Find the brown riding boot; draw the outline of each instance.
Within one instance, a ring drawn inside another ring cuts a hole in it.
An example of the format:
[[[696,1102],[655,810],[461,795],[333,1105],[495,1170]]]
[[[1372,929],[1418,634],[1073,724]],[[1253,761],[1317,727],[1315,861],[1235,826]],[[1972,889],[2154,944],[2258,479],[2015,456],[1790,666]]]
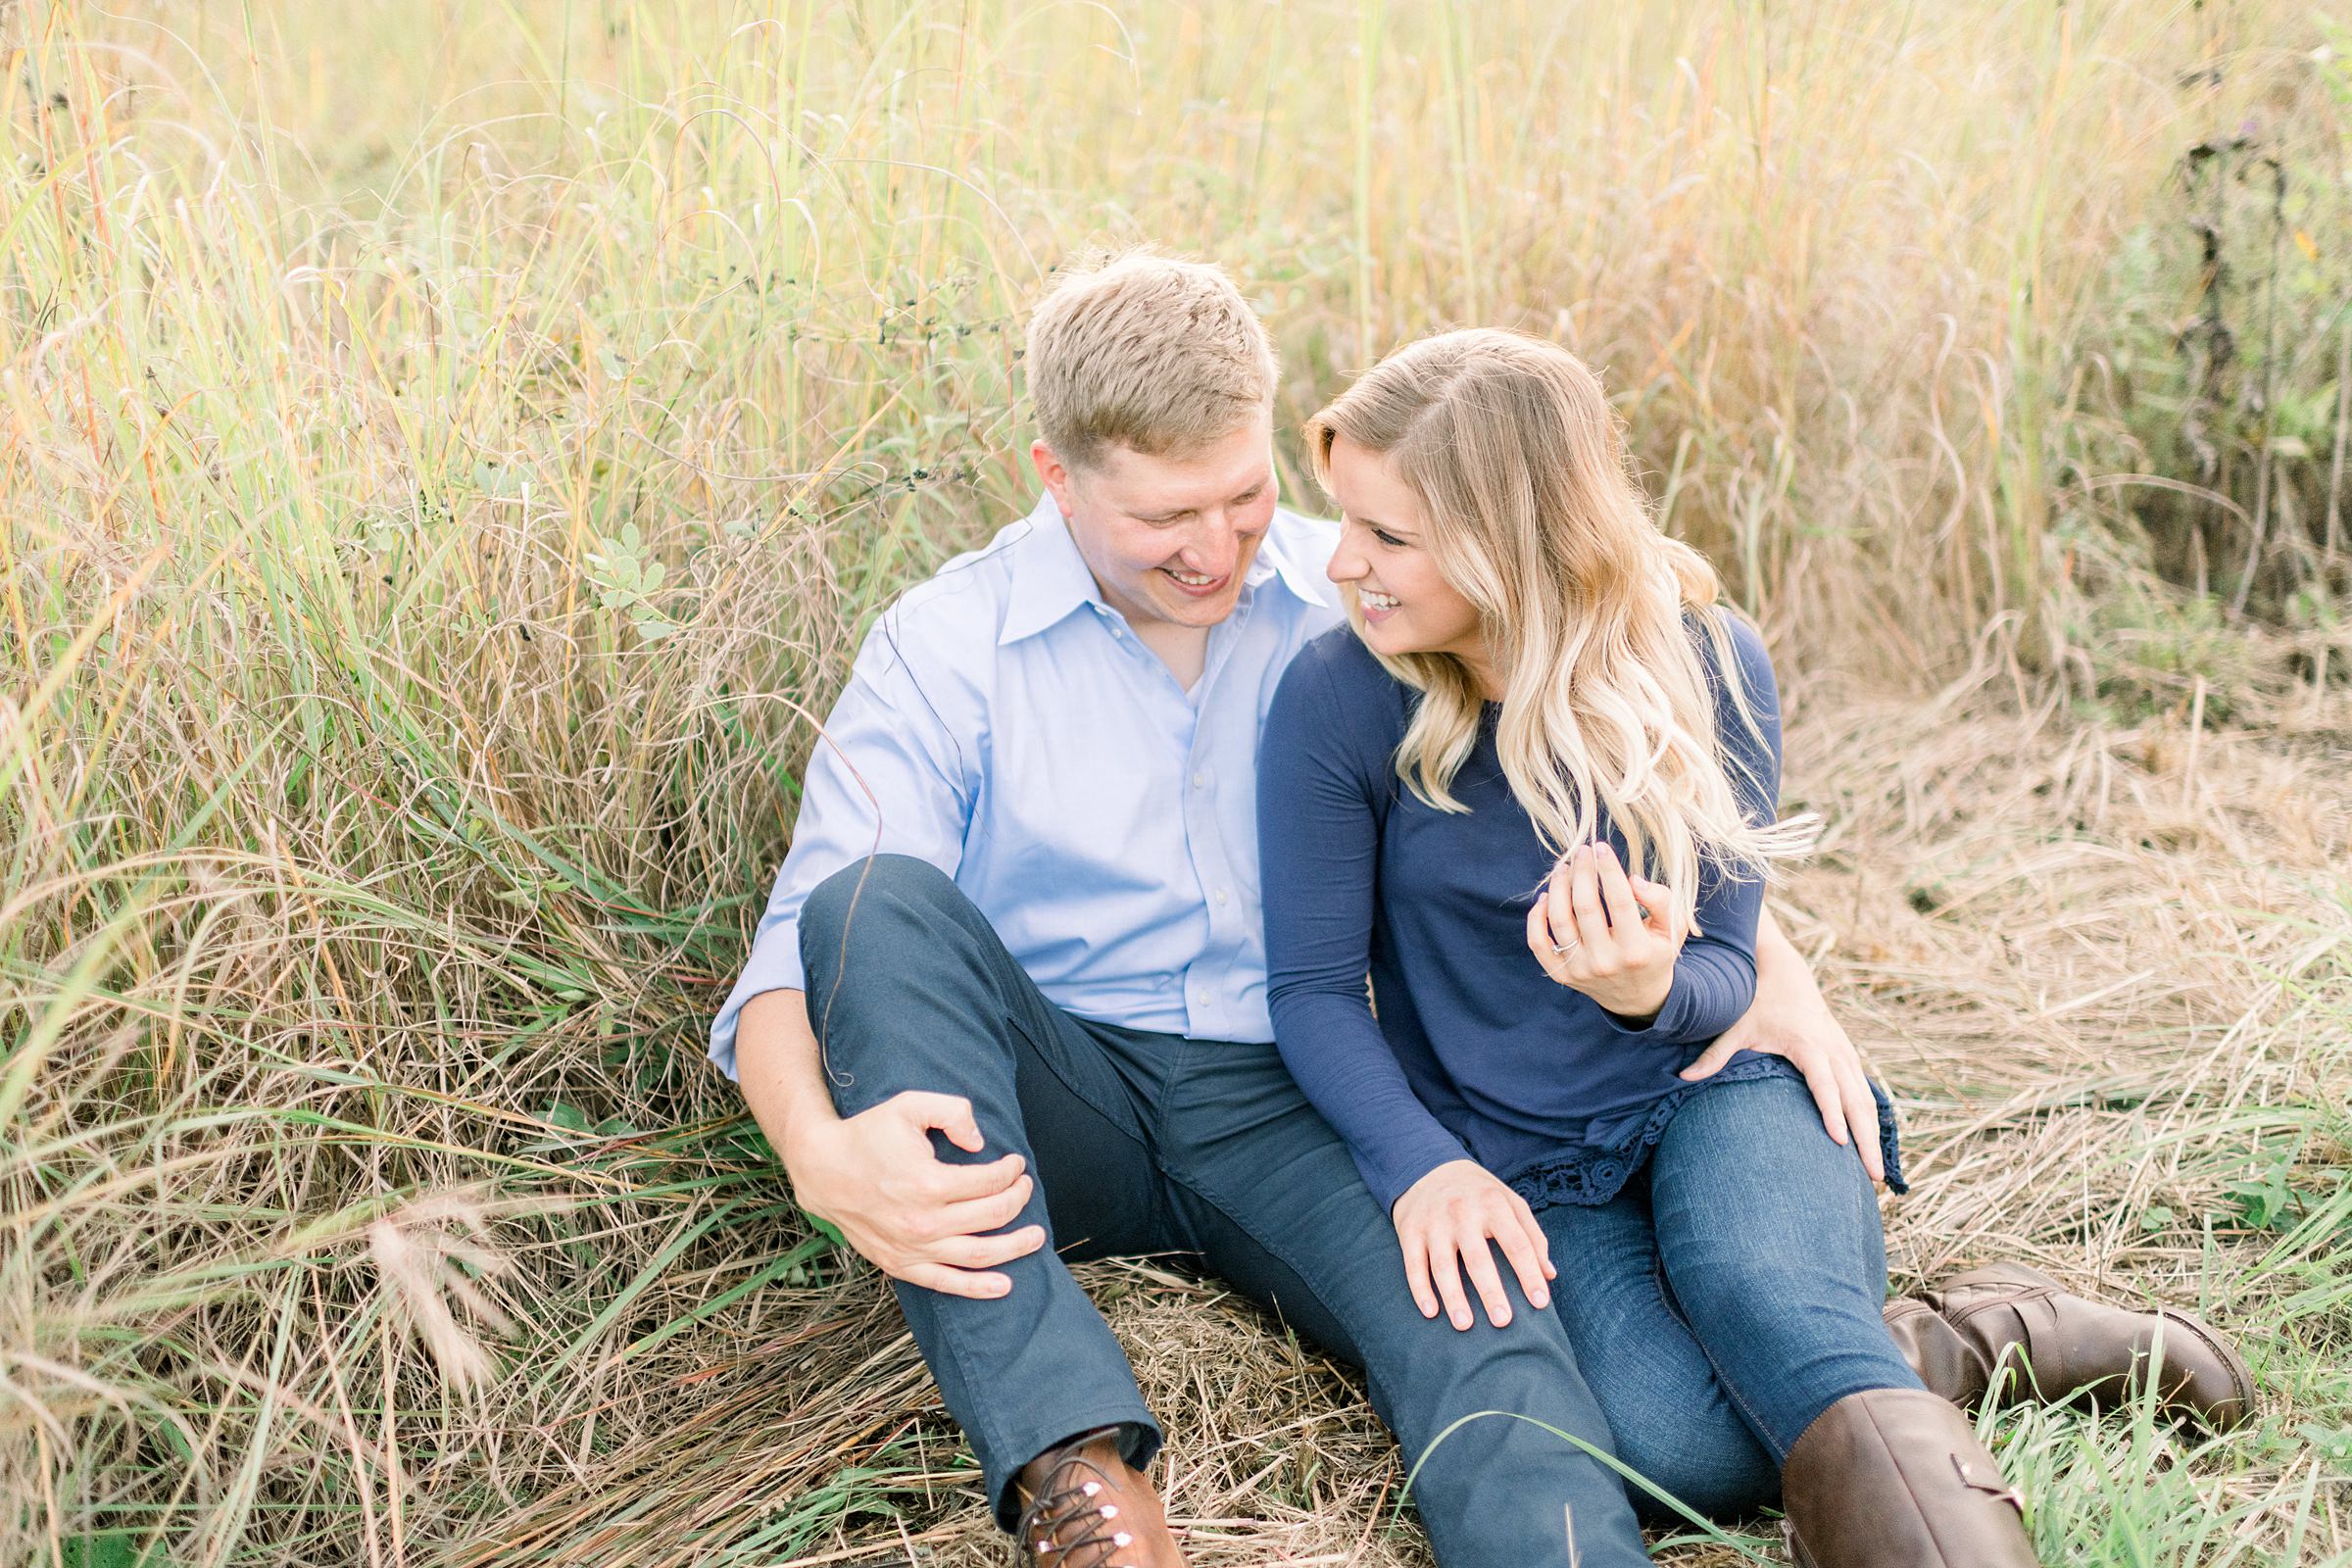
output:
[[[2022,1521],[2021,1502],[1957,1408],[1942,1396],[1913,1389],[1867,1390],[1842,1398],[1810,1423],[1790,1450],[1783,1469],[1785,1528],[1799,1568],[2039,1568]]]
[[[2228,1341],[2198,1319],[2173,1308],[2138,1313],[2071,1294],[2046,1276],[2020,1264],[2004,1263],[1974,1269],[1884,1308],[1888,1330],[1927,1387],[1964,1408],[1974,1408],[1998,1378],[2000,1404],[2036,1398],[2053,1404],[2081,1395],[2095,1406],[2129,1398],[2143,1383],[2160,1327],[2163,1335],[2158,1411],[2194,1420],[2219,1433],[2236,1426],[2251,1413],[2253,1387],[2247,1367]]]
[[[1182,1568],[1185,1560],[1166,1525],[1161,1503],[1145,1476],[1128,1466],[1118,1451],[1115,1428],[1083,1433],[1048,1450],[1023,1468],[1014,1484],[1025,1505],[1015,1530],[1022,1562],[1030,1568]]]

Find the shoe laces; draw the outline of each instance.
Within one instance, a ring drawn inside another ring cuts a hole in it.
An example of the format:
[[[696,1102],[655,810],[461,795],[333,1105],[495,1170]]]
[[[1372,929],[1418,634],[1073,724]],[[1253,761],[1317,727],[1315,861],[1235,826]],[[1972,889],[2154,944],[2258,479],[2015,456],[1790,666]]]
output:
[[[1121,1509],[1115,1501],[1100,1500],[1117,1494],[1108,1475],[1070,1446],[1053,1459],[1016,1526],[1017,1538],[1042,1568],[1122,1568],[1117,1555],[1133,1543],[1133,1535],[1121,1526]],[[1073,1527],[1078,1533],[1068,1540],[1057,1539]]]

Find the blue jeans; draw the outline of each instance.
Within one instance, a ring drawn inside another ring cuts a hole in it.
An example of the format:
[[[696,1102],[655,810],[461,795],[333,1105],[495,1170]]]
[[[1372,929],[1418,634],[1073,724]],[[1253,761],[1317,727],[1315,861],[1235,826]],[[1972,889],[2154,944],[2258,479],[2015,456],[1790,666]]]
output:
[[[1117,1425],[1130,1463],[1146,1463],[1161,1440],[1116,1339],[1068,1272],[1067,1261],[1113,1254],[1181,1252],[1272,1308],[1304,1336],[1365,1370],[1372,1404],[1419,1470],[1412,1493],[1438,1560],[1447,1568],[1525,1568],[1577,1561],[1585,1568],[1640,1568],[1648,1559],[1620,1476],[1529,1421],[1498,1415],[1453,1424],[1486,1411],[1516,1412],[1608,1447],[1607,1426],[1557,1325],[1516,1296],[1512,1325],[1461,1333],[1422,1317],[1406,1287],[1396,1235],[1341,1141],[1301,1095],[1272,1044],[1194,1040],[1078,1019],[1051,1004],[1006,951],[982,913],[934,866],[883,855],[831,877],[808,898],[800,925],[808,1005],[838,1110],[851,1115],[915,1088],[968,1097],[987,1148],[974,1155],[933,1137],[941,1159],[977,1162],[1019,1152],[1037,1178],[1037,1192],[1012,1225],[1045,1224],[1052,1245],[1006,1266],[1010,1295],[981,1301],[894,1282],[900,1304],[946,1401],[976,1451],[1000,1521],[1009,1526],[1019,1507],[1011,1481],[1028,1459],[1076,1431]]]
[[[1559,1275],[1552,1288],[1555,1312],[1627,1465],[1702,1514],[1735,1518],[1778,1498],[1781,1463],[1799,1435],[1829,1405],[1861,1390],[1923,1387],[1886,1330],[1882,1314],[1886,1283],[1884,1237],[1871,1183],[1854,1149],[1833,1143],[1804,1085],[1786,1076],[1712,1085],[1679,1107],[1643,1169],[1615,1199],[1598,1205],[1556,1204],[1539,1211]],[[1646,1518],[1673,1516],[1637,1488],[1637,1504]]]

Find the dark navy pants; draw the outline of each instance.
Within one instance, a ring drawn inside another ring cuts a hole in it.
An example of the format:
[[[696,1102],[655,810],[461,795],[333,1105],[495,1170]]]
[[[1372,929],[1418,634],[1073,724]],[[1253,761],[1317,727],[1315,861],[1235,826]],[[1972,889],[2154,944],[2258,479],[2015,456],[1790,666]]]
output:
[[[978,1162],[1020,1152],[1037,1178],[1037,1193],[1014,1224],[1045,1223],[1050,1246],[1006,1266],[1009,1296],[981,1301],[893,1282],[918,1346],[980,1461],[1001,1523],[1018,1513],[1011,1482],[1021,1465],[1065,1436],[1118,1424],[1130,1463],[1147,1463],[1162,1439],[1113,1335],[1067,1271],[1066,1260],[1141,1253],[1183,1252],[1275,1310],[1304,1337],[1365,1370],[1373,1405],[1419,1470],[1412,1495],[1445,1568],[1569,1563],[1607,1568],[1646,1562],[1639,1528],[1619,1475],[1538,1421],[1612,1452],[1605,1419],[1551,1313],[1534,1313],[1512,1284],[1514,1322],[1463,1332],[1421,1316],[1405,1286],[1396,1235],[1339,1139],[1296,1088],[1273,1046],[1147,1033],[1074,1018],[1045,999],[971,903],[932,865],[885,855],[839,872],[811,894],[800,921],[808,1007],[839,1111],[853,1115],[909,1089],[969,1098],[987,1148],[975,1155],[933,1137],[942,1159]]]

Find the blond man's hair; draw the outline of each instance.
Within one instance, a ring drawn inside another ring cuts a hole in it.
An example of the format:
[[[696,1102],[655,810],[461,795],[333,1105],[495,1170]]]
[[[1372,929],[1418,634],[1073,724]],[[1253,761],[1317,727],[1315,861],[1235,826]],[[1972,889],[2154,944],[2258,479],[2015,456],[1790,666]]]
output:
[[[1092,465],[1114,443],[1151,456],[1183,456],[1200,451],[1270,411],[1276,386],[1276,360],[1268,333],[1227,273],[1213,265],[1132,251],[1065,269],[1040,304],[1029,324],[1026,353],[1028,386],[1043,438],[1066,466]]]

